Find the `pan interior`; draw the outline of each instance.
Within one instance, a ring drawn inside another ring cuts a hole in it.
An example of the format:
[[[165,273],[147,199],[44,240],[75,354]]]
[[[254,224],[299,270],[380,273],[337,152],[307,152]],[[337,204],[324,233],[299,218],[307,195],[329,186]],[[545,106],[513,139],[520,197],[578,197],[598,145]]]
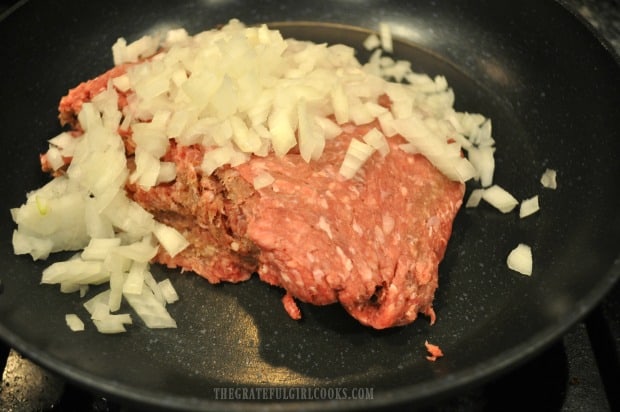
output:
[[[2,255],[7,261],[7,271],[3,278],[5,288],[1,302],[3,335],[39,362],[90,388],[137,402],[212,408],[216,393],[213,388],[238,387],[327,387],[372,388],[375,400],[387,403],[392,399],[421,399],[497,372],[522,355],[526,344],[533,350],[549,341],[548,324],[564,318],[581,292],[577,289],[592,285],[577,275],[583,270],[606,269],[614,255],[605,250],[581,260],[561,259],[564,254],[579,253],[586,241],[599,242],[601,234],[587,230],[592,225],[599,227],[601,218],[589,216],[566,230],[565,224],[608,195],[586,187],[590,196],[577,202],[566,198],[578,184],[567,179],[576,176],[586,181],[601,177],[603,187],[612,187],[605,173],[584,162],[578,152],[554,152],[553,136],[538,133],[541,129],[524,121],[523,109],[488,84],[476,80],[457,64],[413,43],[396,41],[394,57],[411,61],[414,71],[445,76],[456,95],[456,110],[482,113],[492,119],[498,148],[496,181],[512,191],[520,200],[539,193],[545,209],[537,216],[524,222],[486,207],[459,211],[444,261],[440,267],[440,284],[435,303],[438,321],[433,327],[422,317],[410,326],[375,332],[356,323],[337,305],[318,307],[301,304],[304,320],[297,322],[288,318],[280,303],[282,292],[253,279],[240,285],[211,285],[195,275],[154,267],[156,278],[170,277],[182,299],[169,308],[179,325],[178,330],[149,330],[138,324],[123,336],[103,336],[92,330],[73,335],[64,324],[64,313],[83,312],[77,295],[61,295],[50,287],[37,285],[41,271],[49,262],[32,262],[28,258],[12,256],[9,239],[12,228],[5,222],[2,227]],[[331,24],[273,23],[287,37],[360,46],[370,32],[355,27]],[[520,241],[534,246],[536,271],[531,278],[520,276],[504,267],[506,253]],[[555,193],[541,190],[538,179],[546,167],[561,167],[565,188]],[[3,182],[3,189],[23,194],[41,179],[31,174],[31,180]],[[446,355],[439,363],[427,362],[424,341],[440,344]],[[597,162],[613,167],[614,154],[596,152]],[[499,79],[511,73],[500,65],[488,69]],[[611,216],[617,215],[613,203],[601,207]],[[363,62],[370,54],[361,47],[356,47]],[[37,306],[23,304],[25,293]],[[618,241],[618,233],[612,228],[607,234]],[[561,238],[568,239],[571,246],[557,244]],[[570,172],[564,167],[567,162],[573,164]],[[30,148],[26,154],[36,157],[36,153]]]

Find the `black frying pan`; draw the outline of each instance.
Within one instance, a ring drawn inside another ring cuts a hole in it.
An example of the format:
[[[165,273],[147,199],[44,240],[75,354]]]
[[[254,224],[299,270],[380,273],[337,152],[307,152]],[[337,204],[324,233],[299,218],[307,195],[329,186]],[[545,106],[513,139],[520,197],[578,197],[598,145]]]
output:
[[[291,401],[269,406],[280,409],[342,409],[381,406],[402,402],[420,404],[482,382],[518,365],[555,341],[598,302],[620,275],[620,136],[617,119],[620,102],[620,71],[617,60],[583,23],[555,2],[534,0],[499,2],[494,0],[456,1],[264,1],[171,1],[139,2],[26,2],[0,23],[0,73],[3,176],[0,180],[3,214],[0,225],[3,292],[0,296],[0,335],[4,341],[40,364],[89,389],[137,404],[181,409],[238,410],[259,407],[266,403],[215,400],[214,387],[373,388],[373,401]],[[379,332],[360,326],[337,306],[319,307],[302,306],[304,321],[290,321],[280,304],[281,291],[252,280],[244,284],[213,286],[195,276],[157,268],[156,277],[170,276],[183,299],[170,307],[179,324],[178,330],[148,330],[138,324],[122,336],[102,336],[91,328],[80,334],[71,333],[64,324],[64,313],[84,313],[77,295],[60,295],[55,288],[39,285],[40,272],[50,262],[33,262],[27,257],[13,255],[10,240],[13,227],[8,210],[23,203],[27,191],[41,185],[46,179],[38,170],[38,153],[46,149],[46,139],[59,132],[56,109],[59,98],[71,87],[111,66],[110,47],[120,35],[132,40],[162,26],[183,26],[193,33],[225,22],[234,16],[247,23],[287,21],[281,26],[285,34],[317,41],[344,42],[358,47],[368,32],[347,26],[376,29],[381,21],[389,22],[398,38],[396,56],[412,60],[415,70],[446,75],[457,95],[457,109],[483,113],[492,118],[498,150],[496,182],[511,190],[520,199],[540,193],[541,213],[522,221],[514,215],[504,216],[488,207],[460,211],[440,274],[440,285],[434,305],[439,319],[433,327],[424,318],[407,327]],[[530,243],[534,252],[534,276],[523,277],[506,269],[505,256],[519,242]],[[543,190],[537,180],[546,167],[558,169],[558,190]],[[439,344],[446,356],[433,364],[425,359],[424,340]]]

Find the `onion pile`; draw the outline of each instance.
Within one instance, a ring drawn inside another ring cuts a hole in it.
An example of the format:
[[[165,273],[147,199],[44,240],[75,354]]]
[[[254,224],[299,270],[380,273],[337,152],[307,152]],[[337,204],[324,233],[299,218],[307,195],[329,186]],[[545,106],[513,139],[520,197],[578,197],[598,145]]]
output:
[[[329,45],[282,38],[281,33],[266,26],[247,27],[237,20],[232,20],[220,29],[207,31],[191,36],[183,29],[168,31],[161,42],[157,37],[146,36],[130,44],[120,38],[112,47],[116,65],[130,63],[127,73],[114,79],[111,91],[132,92],[123,114],[122,128],[131,128],[136,146],[136,170],[129,179],[146,188],[174,178],[172,171],[159,160],[166,151],[171,137],[183,145],[200,144],[208,148],[202,163],[202,171],[207,174],[224,165],[234,166],[249,160],[251,156],[264,156],[272,151],[280,157],[296,148],[307,163],[322,156],[326,140],[341,134],[343,124],[361,125],[379,119],[381,127],[373,136],[374,142],[386,148],[385,138],[400,134],[410,142],[402,150],[423,154],[449,178],[464,182],[480,175],[472,163],[461,155],[462,149],[471,150],[478,162],[485,182],[491,179],[488,164],[492,143],[490,121],[479,115],[457,112],[453,109],[454,95],[444,78],[415,73],[410,68],[410,63],[380,56],[383,50],[392,51],[392,40],[388,25],[381,24],[380,37],[370,35],[364,46],[377,49],[368,63],[363,66],[355,57],[355,49],[341,44]],[[340,168],[343,178],[351,178],[377,147],[372,144],[354,141]],[[387,108],[377,104],[383,94],[390,98],[391,106]]]
[[[121,38],[111,47],[115,65],[125,65],[125,72],[112,79],[101,93],[83,104],[77,119],[84,133],[76,137],[64,132],[50,140],[46,158],[55,171],[64,166],[63,158],[73,158],[66,172],[42,187],[29,193],[25,204],[10,211],[18,229],[12,234],[15,254],[30,254],[33,259],[46,259],[53,251],[82,251],[67,261],[51,264],[43,273],[42,283],[60,285],[61,292],[78,292],[84,297],[90,285],[109,284],[109,288],[89,299],[84,305],[97,329],[104,333],[119,333],[134,321],[130,313],[118,313],[124,299],[148,328],[177,327],[165,306],[179,299],[169,280],[156,282],[148,265],[161,247],[173,257],[189,245],[181,233],[163,224],[126,196],[124,188],[128,181],[145,189],[176,179],[175,165],[161,160],[173,139],[180,145],[203,145],[206,150],[200,167],[207,176],[222,165],[234,166],[272,152],[281,157],[295,149],[307,163],[321,157],[326,141],[340,135],[346,124],[361,125],[377,120],[377,126],[360,139],[353,139],[340,166],[340,179],[352,179],[370,156],[384,156],[391,150],[387,140],[398,134],[406,138],[399,150],[423,154],[448,178],[462,182],[478,180],[483,188],[476,195],[506,212],[517,204],[492,184],[495,162],[490,120],[479,114],[457,112],[453,107],[455,95],[444,77],[415,73],[407,61],[396,61],[382,53],[393,49],[389,26],[381,24],[379,35],[369,35],[363,46],[374,52],[366,65],[356,60],[354,48],[340,44],[328,45],[283,38],[280,32],[264,26],[248,27],[234,19],[222,27],[191,36],[183,29],[171,30],[161,36],[145,36],[131,43]],[[131,130],[135,149],[135,170],[129,171],[120,130]],[[257,189],[269,186],[274,178],[266,171],[252,182]],[[75,331],[85,328],[75,314],[67,314],[66,324]],[[127,104],[119,111],[119,92],[127,95]],[[378,103],[385,95],[390,101],[389,108]]]

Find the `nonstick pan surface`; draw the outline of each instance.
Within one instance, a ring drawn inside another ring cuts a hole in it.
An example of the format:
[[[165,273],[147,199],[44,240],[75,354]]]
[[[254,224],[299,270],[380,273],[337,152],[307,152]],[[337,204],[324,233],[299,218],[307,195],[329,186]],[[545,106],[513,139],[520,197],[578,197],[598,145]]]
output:
[[[0,121],[2,139],[0,191],[4,210],[0,224],[1,293],[0,298],[0,338],[32,360],[93,391],[137,405],[185,410],[307,409],[312,410],[369,408],[401,403],[422,404],[484,382],[522,363],[555,341],[599,302],[620,276],[620,135],[617,120],[620,103],[620,72],[617,57],[582,21],[554,1],[352,1],[166,1],[88,2],[71,0],[60,2],[23,2],[0,21]],[[290,320],[280,304],[281,292],[254,279],[242,284],[213,286],[197,276],[157,267],[154,276],[171,278],[182,299],[169,308],[179,325],[177,330],[147,330],[138,321],[125,335],[103,336],[90,327],[83,333],[71,333],[64,323],[64,313],[83,313],[82,299],[39,284],[41,271],[52,261],[68,257],[61,254],[43,262],[12,254],[11,237],[14,226],[8,210],[24,202],[26,192],[42,185],[48,178],[40,172],[37,155],[47,149],[47,139],[62,131],[57,120],[57,103],[69,88],[112,67],[111,46],[121,35],[130,41],[165,27],[185,27],[191,34],[225,23],[232,17],[249,24],[277,22],[285,35],[309,40],[346,43],[359,49],[363,61],[362,40],[383,21],[389,23],[397,40],[395,57],[411,60],[415,71],[445,75],[456,93],[456,109],[490,116],[497,145],[495,182],[510,190],[520,200],[539,194],[542,211],[527,219],[501,214],[488,206],[460,210],[441,270],[434,308],[439,319],[432,327],[425,317],[408,326],[385,331],[373,331],[356,323],[339,306],[315,307],[302,304],[303,321]],[[372,388],[373,399],[257,401],[217,400],[215,388],[313,388],[336,389]],[[530,278],[506,269],[506,256],[519,242],[532,245],[535,270]],[[547,167],[558,170],[558,190],[542,189],[539,178]],[[425,340],[439,344],[446,355],[435,363],[426,360]]]

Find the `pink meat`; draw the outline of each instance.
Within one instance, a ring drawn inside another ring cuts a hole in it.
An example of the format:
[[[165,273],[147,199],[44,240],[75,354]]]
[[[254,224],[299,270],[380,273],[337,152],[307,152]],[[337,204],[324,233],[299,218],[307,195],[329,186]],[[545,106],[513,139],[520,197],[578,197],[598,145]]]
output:
[[[281,158],[270,156],[241,165],[237,168],[243,178],[249,182],[264,169],[276,179],[271,186],[258,191],[258,200],[246,204],[244,211],[247,227],[246,236],[260,248],[258,274],[263,281],[284,288],[288,294],[301,301],[317,305],[324,305],[339,302],[357,321],[378,329],[407,324],[416,319],[418,313],[426,314],[434,321],[432,302],[438,283],[438,266],[443,257],[452,229],[452,222],[462,202],[464,186],[446,178],[421,155],[410,156],[396,147],[404,141],[398,138],[391,139],[391,152],[384,158],[376,152],[354,179],[344,180],[337,172],[351,137],[361,137],[372,125],[350,128],[340,137],[328,143],[322,157],[316,162],[306,163],[299,155],[291,154]]]

